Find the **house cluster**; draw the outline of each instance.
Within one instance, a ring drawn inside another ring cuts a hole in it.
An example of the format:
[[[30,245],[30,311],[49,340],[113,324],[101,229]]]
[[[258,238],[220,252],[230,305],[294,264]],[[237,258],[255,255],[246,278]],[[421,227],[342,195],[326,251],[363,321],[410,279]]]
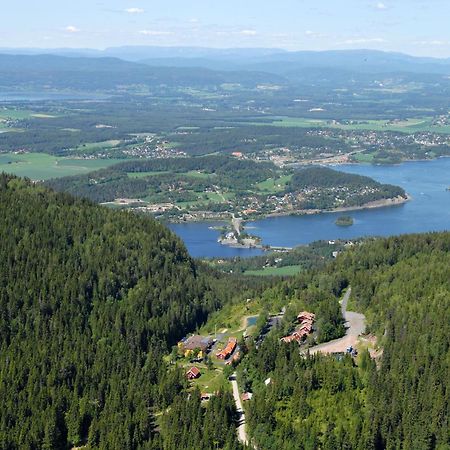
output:
[[[203,359],[204,355],[209,351],[213,343],[213,341],[210,337],[206,337],[198,335],[194,335],[179,341],[178,346],[179,350],[183,353],[184,357],[188,358],[195,355],[198,359]]]
[[[281,342],[288,343],[295,341],[299,343],[307,336],[312,332],[313,324],[315,320],[315,314],[308,312],[304,311],[298,314],[297,319],[299,325],[291,335],[281,338]]]
[[[228,342],[225,348],[219,351],[216,355],[217,358],[223,360],[229,358],[236,348],[237,344],[237,339],[233,337],[232,337],[230,338],[229,338]]]
[[[229,359],[226,363],[226,365],[230,365],[235,362],[238,362],[241,356],[239,351],[236,351],[231,359]]]

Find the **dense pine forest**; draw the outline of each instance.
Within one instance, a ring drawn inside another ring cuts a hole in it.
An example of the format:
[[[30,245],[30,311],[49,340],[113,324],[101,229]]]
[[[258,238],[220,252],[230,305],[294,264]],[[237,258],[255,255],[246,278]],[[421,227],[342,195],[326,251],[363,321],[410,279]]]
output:
[[[335,264],[307,280],[302,276],[287,284],[274,295],[289,297],[305,296],[304,301],[313,299],[313,288],[320,293],[320,285],[330,285],[331,279],[337,288],[352,285],[352,294],[357,310],[366,312],[370,332],[374,333],[383,351],[374,361],[364,350],[355,361],[349,355],[305,357],[299,354],[297,343],[287,346],[278,340],[284,329],[265,340],[261,347],[250,352],[239,368],[244,388],[255,393],[247,409],[251,435],[258,448],[271,449],[415,449],[450,449],[450,233],[436,233],[378,240],[366,243],[359,248],[345,252]],[[268,387],[262,382],[268,378],[272,380]]]
[[[172,448],[174,428],[155,423],[155,414],[173,403],[172,412],[183,411],[183,400],[176,397],[186,387],[183,372],[166,366],[163,357],[176,340],[205,320],[209,312],[218,308],[224,295],[212,277],[198,267],[188,255],[182,243],[163,226],[152,220],[139,218],[130,213],[116,213],[64,194],[50,192],[26,181],[2,174],[0,178],[0,337],[0,449],[60,449],[87,443],[89,447],[107,449]],[[236,448],[235,434],[230,432],[233,416],[233,405],[226,396],[221,403],[228,405],[228,412],[214,430],[221,448]],[[191,426],[202,427],[208,416],[203,417],[199,404],[192,403],[189,409],[196,419],[186,424],[186,434]],[[210,449],[214,445],[206,440],[203,446],[198,441],[195,448]]]
[[[6,174],[0,176],[0,390],[0,449],[64,449],[84,445],[89,449],[213,449],[240,450],[236,435],[236,411],[231,393],[219,391],[204,407],[198,390],[189,390],[184,373],[166,358],[176,341],[205,322],[213,311],[255,295],[277,310],[288,304],[282,325],[274,328],[260,345],[250,339],[243,347],[244,358],[237,368],[240,388],[254,393],[252,400],[245,403],[249,438],[260,450],[283,449],[381,449],[441,450],[450,449],[450,233],[435,233],[368,240],[342,252],[334,262],[307,270],[287,281],[251,279],[221,274],[190,258],[182,242],[158,222],[126,212],[113,211]],[[350,285],[352,289],[351,307],[366,314],[369,331],[382,349],[375,357],[363,349],[355,360],[348,355],[328,356],[300,355],[297,343],[283,344],[279,338],[289,332],[299,309],[316,313],[317,343],[343,336],[345,331],[338,300]]]

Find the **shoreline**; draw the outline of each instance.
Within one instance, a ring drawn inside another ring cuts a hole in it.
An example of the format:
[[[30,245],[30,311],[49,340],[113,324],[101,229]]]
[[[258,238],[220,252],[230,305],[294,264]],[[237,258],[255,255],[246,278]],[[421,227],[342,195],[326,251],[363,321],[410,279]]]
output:
[[[242,223],[246,223],[273,217],[296,216],[323,214],[342,213],[361,210],[388,207],[401,205],[406,203],[414,198],[408,193],[406,193],[406,198],[401,196],[391,198],[372,201],[359,206],[340,207],[328,210],[318,209],[297,210],[274,212],[242,219]],[[211,218],[213,217],[205,218],[199,218],[187,220],[165,220],[169,223],[179,224],[182,223],[209,222],[219,222],[228,223],[228,221],[232,219],[232,215],[227,219],[223,217]]]
[[[314,209],[272,213],[268,214],[263,217],[259,217],[254,219],[250,219],[250,221],[273,217],[296,216],[324,214],[329,214],[342,213],[354,211],[387,207],[396,206],[404,204],[411,200],[412,198],[411,194],[406,193],[406,198],[400,196],[392,198],[372,201],[359,206],[340,207],[329,210]]]
[[[340,213],[361,210],[397,206],[401,205],[411,200],[412,198],[411,194],[406,193],[406,198],[401,196],[392,198],[373,201],[360,206],[336,208],[332,210],[300,210],[296,212],[282,212],[265,215],[262,219],[274,217],[294,216],[313,215],[327,213]],[[272,250],[275,247],[263,245],[260,242],[251,244],[247,243],[239,243],[234,240],[230,241],[226,239],[219,239],[218,241],[221,245],[233,248],[249,249],[253,248],[268,251]],[[247,222],[243,220],[241,223],[245,224]],[[253,236],[251,240],[256,240]],[[245,230],[245,225],[242,226]],[[261,220],[259,217],[257,220]]]

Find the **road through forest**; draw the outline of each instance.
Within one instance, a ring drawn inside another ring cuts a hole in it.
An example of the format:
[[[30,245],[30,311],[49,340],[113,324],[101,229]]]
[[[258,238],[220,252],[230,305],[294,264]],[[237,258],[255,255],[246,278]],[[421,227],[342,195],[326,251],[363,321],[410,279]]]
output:
[[[346,333],[344,337],[315,346],[310,348],[308,353],[313,354],[319,352],[327,354],[330,353],[345,352],[348,347],[355,347],[359,336],[365,332],[365,321],[366,319],[364,315],[356,312],[347,311],[347,306],[351,293],[351,287],[349,287],[345,294],[341,304],[342,315],[345,319]]]

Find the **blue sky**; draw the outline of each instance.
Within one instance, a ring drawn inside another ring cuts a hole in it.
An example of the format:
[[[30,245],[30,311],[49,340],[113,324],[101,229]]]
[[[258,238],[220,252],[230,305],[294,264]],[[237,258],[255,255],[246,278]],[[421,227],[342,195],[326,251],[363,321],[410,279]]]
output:
[[[0,47],[81,47],[100,48],[123,45],[149,45],[223,47],[275,47],[293,50],[314,50],[368,48],[404,52],[417,55],[450,57],[450,0],[224,0],[45,0],[16,0],[5,2],[1,5]]]

